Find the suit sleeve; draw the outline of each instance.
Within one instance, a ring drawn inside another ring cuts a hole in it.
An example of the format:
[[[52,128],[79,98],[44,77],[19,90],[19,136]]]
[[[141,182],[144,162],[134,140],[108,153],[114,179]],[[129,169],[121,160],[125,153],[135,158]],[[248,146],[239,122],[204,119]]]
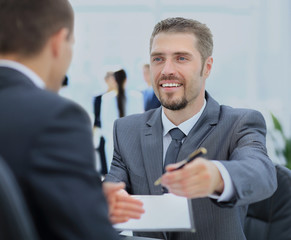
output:
[[[81,239],[92,240],[101,239],[118,239],[117,232],[113,229],[108,217],[108,209],[107,204],[102,192],[101,182],[94,166],[95,159],[92,138],[92,130],[89,118],[82,108],[72,103],[68,102],[59,106],[52,106],[52,109],[47,109],[53,114],[48,114],[49,118],[43,120],[42,130],[35,138],[31,147],[30,166],[29,180],[31,198],[36,200],[29,203],[37,222],[45,222],[44,226],[39,225],[41,239],[66,239],[70,240]]]
[[[221,161],[229,173],[233,182],[236,193],[229,206],[238,205],[246,205],[266,198],[272,195],[276,189],[277,185],[276,177],[276,173],[274,165],[267,155],[267,150],[265,144],[266,127],[263,116],[257,111],[247,111],[237,121],[233,129],[233,133],[230,133],[232,137],[230,143],[230,155],[229,160]]]
[[[121,155],[118,139],[118,121],[116,121],[115,120],[113,129],[114,149],[113,158],[110,170],[108,174],[106,176],[105,181],[118,182],[124,182],[126,185],[126,189],[128,193],[132,193],[130,188],[131,184],[130,183],[128,174],[128,170],[125,163],[122,158]]]

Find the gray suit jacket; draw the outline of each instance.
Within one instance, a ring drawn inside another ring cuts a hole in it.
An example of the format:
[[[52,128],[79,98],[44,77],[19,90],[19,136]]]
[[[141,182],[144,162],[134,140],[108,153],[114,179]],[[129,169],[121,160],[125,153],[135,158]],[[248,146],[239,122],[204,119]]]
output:
[[[235,196],[228,202],[221,202],[208,198],[193,199],[192,203],[194,219],[196,227],[196,233],[168,233],[168,239],[191,239],[208,240],[245,239],[243,226],[248,204],[270,197],[276,188],[276,175],[274,166],[268,157],[265,145],[265,137],[266,131],[265,122],[262,115],[258,111],[243,109],[236,109],[226,106],[221,106],[206,93],[207,105],[199,120],[193,127],[184,142],[179,153],[177,161],[183,160],[194,150],[203,146],[208,150],[206,159],[218,160],[227,168],[235,188]],[[117,120],[114,127],[114,156],[110,172],[105,180],[116,181],[125,181],[129,194],[148,194],[155,195],[162,194],[162,186],[154,186],[154,181],[162,175],[163,142],[162,135],[161,107],[155,110],[151,110],[143,114],[130,116]],[[164,238],[165,234],[159,233],[138,233],[144,236]]]

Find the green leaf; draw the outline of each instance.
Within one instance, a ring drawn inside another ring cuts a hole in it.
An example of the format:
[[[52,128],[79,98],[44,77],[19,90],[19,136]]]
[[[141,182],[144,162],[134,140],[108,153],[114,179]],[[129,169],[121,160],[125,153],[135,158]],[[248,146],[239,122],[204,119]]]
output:
[[[275,144],[275,152],[277,156],[282,156],[285,158],[286,162],[286,168],[287,166],[290,170],[291,168],[291,138],[287,138],[284,133],[283,130],[282,126],[278,119],[271,113],[273,123],[275,130],[279,131],[284,141],[284,148],[282,149],[277,146],[276,145],[277,138],[271,133],[271,136],[274,143]]]
[[[282,134],[283,135],[284,135],[282,127],[278,119],[271,113],[272,118],[275,129],[281,132]]]
[[[287,164],[291,164],[291,139],[287,139],[285,142],[285,148],[283,152],[284,154],[284,156],[286,160]]]

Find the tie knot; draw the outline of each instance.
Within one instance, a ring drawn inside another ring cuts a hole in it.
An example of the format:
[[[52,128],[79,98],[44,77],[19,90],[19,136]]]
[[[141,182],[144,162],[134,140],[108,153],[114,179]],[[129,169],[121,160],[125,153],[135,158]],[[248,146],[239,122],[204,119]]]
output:
[[[174,128],[169,131],[169,132],[173,140],[174,139],[180,141],[185,137],[185,134],[178,128]]]

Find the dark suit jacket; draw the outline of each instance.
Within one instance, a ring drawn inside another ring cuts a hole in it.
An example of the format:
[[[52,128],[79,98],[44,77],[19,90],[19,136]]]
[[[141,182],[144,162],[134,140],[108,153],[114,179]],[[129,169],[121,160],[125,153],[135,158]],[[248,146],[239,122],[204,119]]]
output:
[[[94,126],[101,128],[101,118],[100,120],[101,105],[102,95],[99,95],[94,98],[94,104],[93,102],[94,108]]]
[[[221,106],[206,93],[207,105],[201,116],[183,143],[178,156],[178,162],[184,159],[194,150],[203,146],[208,150],[206,158],[220,161],[227,169],[231,177],[235,190],[235,196],[228,202],[219,203],[215,200],[208,198],[193,199],[192,203],[196,233],[170,233],[170,239],[176,240],[183,239],[215,240],[238,239],[245,239],[243,226],[248,204],[268,197],[276,190],[276,174],[275,169],[266,152],[265,141],[266,128],[263,116],[257,111],[242,109],[235,109],[225,106]],[[162,131],[161,108],[155,110],[151,110],[143,114],[130,116],[117,120],[114,127],[114,156],[110,171],[106,179],[112,181],[124,181],[127,187],[127,191],[132,194],[148,194],[155,195],[162,194],[162,186],[154,186],[154,181],[162,175],[163,169],[163,140]],[[157,233],[144,233],[143,236],[163,238],[163,234]]]
[[[13,171],[21,187],[38,232],[41,239],[55,240],[60,239],[76,240],[117,239],[118,236],[109,221],[107,204],[101,190],[101,182],[98,175],[94,169],[94,151],[92,139],[92,129],[89,118],[83,109],[74,103],[46,90],[39,89],[23,74],[10,68],[0,67],[0,153]]]
[[[105,139],[102,135],[100,138],[100,143],[97,149],[96,148],[98,155],[99,153],[101,164],[101,174],[105,175],[106,174],[108,173],[108,169],[106,160],[105,151]],[[94,126],[100,128],[101,128],[101,117],[100,119],[101,107],[102,95],[99,95],[94,98]]]

